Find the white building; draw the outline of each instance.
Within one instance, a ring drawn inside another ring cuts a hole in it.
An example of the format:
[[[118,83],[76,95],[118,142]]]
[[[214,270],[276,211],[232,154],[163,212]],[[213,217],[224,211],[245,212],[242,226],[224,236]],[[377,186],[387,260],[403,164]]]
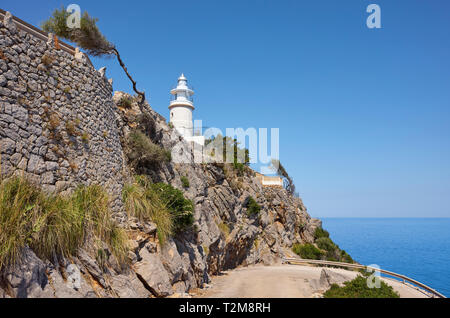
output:
[[[194,106],[193,99],[194,91],[188,86],[186,77],[182,74],[178,79],[178,83],[176,87],[170,91],[172,98],[169,106],[170,114],[170,122],[173,126],[183,137],[187,142],[191,144],[193,156],[195,157],[196,162],[200,160],[201,163],[203,159],[203,149],[205,142],[204,136],[195,136],[194,133],[193,117],[192,113],[195,108]]]
[[[283,180],[281,177],[277,176],[267,176],[256,172],[256,178],[259,179],[262,185],[268,187],[276,187],[283,188]]]

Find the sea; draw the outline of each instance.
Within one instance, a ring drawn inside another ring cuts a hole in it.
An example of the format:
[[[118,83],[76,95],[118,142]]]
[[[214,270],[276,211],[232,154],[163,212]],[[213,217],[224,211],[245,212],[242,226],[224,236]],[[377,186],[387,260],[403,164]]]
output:
[[[363,265],[378,265],[383,269],[407,276],[429,286],[450,298],[450,218],[320,218],[323,223],[323,228],[329,232],[332,240],[342,249],[346,250],[354,260]]]

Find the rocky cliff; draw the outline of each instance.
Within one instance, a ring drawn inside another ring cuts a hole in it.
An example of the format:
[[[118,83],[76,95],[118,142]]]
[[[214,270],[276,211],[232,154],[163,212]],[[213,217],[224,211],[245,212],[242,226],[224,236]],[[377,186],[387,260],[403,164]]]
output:
[[[314,230],[320,225],[320,221],[311,218],[301,200],[291,195],[283,189],[263,187],[250,168],[238,176],[227,165],[197,164],[192,160],[190,146],[146,103],[143,114],[132,96],[122,93],[112,94],[112,86],[105,77],[105,70],[98,71],[83,61],[57,49],[51,41],[46,43],[16,29],[9,18],[0,24],[0,125],[2,174],[6,177],[14,174],[24,175],[50,192],[69,192],[78,184],[100,184],[110,192],[112,199],[111,206],[114,218],[127,232],[130,244],[129,263],[125,268],[114,265],[109,252],[102,263],[88,244],[72,257],[51,260],[40,259],[29,246],[23,250],[21,261],[18,265],[3,268],[0,273],[0,297],[165,297],[185,294],[208,283],[211,275],[218,274],[222,270],[258,263],[271,264],[278,262],[282,256],[292,256],[291,248],[294,243],[314,242]],[[185,163],[164,162],[139,172],[148,175],[153,182],[167,183],[181,190],[194,204],[194,225],[191,230],[175,235],[162,244],[158,241],[156,223],[140,222],[126,213],[122,203],[121,192],[124,184],[131,181],[137,172],[127,161],[125,139],[135,126],[145,117],[144,133],[156,144],[170,151],[177,145],[176,156],[185,156]],[[247,214],[247,202],[251,196],[262,209],[255,215]],[[189,186],[182,185],[182,177],[188,178]],[[125,108],[122,100],[128,100]]]

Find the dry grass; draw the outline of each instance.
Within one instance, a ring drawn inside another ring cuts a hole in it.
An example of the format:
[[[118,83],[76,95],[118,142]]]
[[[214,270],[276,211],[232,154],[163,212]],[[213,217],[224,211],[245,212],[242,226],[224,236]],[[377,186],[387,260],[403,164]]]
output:
[[[41,59],[42,64],[43,64],[47,67],[51,65],[54,61],[54,57],[50,56],[52,55],[45,54]]]
[[[59,117],[56,113],[52,113],[51,115],[50,113],[48,124],[48,129],[54,131],[52,130],[56,130],[59,127],[61,122]]]
[[[108,205],[109,198],[100,186],[91,186],[87,187],[81,186],[70,196],[50,195],[44,193],[39,187],[20,177],[16,177],[0,181],[0,268],[7,266],[13,266],[20,262],[21,252],[25,246],[31,247],[36,254],[43,259],[52,260],[56,257],[66,257],[75,256],[78,249],[86,243],[87,238],[93,235],[96,242],[104,241],[121,264],[125,262],[128,249],[125,232],[115,224],[111,217]]]
[[[221,222],[223,223],[218,224],[218,226],[221,232],[224,234],[225,238],[229,238],[227,237],[229,236],[231,231],[230,230],[229,226],[225,223]]]
[[[158,237],[161,245],[163,245],[169,236],[172,235],[174,225],[172,215],[167,207],[160,198],[157,192],[154,191],[150,185],[149,180],[145,177],[141,176],[137,176],[134,183],[126,185],[123,190],[123,199],[128,215],[136,217],[141,221],[152,221],[157,225]]]
[[[76,136],[77,134],[76,127],[73,121],[67,121],[65,124],[66,132],[71,136]]]

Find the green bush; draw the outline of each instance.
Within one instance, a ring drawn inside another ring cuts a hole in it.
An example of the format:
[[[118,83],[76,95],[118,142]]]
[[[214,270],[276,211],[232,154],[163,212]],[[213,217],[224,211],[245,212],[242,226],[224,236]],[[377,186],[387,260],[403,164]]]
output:
[[[130,162],[135,168],[140,169],[138,168],[152,167],[163,162],[169,162],[171,159],[171,154],[170,152],[155,144],[151,141],[149,137],[142,132],[138,130],[134,130],[128,134],[126,143],[127,147],[126,152],[128,158]]]
[[[315,242],[319,248],[328,252],[332,252],[336,250],[337,248],[337,247],[332,241],[329,237],[322,237],[318,239]]]
[[[150,183],[146,177],[142,176],[137,176],[134,183],[125,185],[123,189],[123,199],[127,213],[138,218],[141,221],[152,221],[156,224],[158,237],[161,245],[163,245],[167,239],[173,232],[173,218],[171,213],[164,202],[160,198],[158,193],[156,193],[150,185]]]
[[[329,238],[329,232],[325,230],[322,228],[316,228],[314,235],[315,239],[319,239],[320,238],[325,237]]]
[[[190,187],[190,184],[188,178],[185,176],[181,176],[180,180],[181,180],[183,188],[187,188],[186,189]]]
[[[338,286],[337,284],[333,284],[328,291],[325,291],[324,298],[398,298],[400,297],[398,293],[394,291],[392,287],[381,281],[381,288],[369,288],[367,285],[367,279],[361,276],[356,277],[353,281],[345,282],[343,287]]]
[[[323,252],[313,245],[313,244],[308,243],[306,244],[294,244],[292,250],[303,259],[308,259],[319,260],[324,255]]]
[[[152,220],[157,226],[158,236],[162,245],[170,235],[180,232],[185,230],[193,224],[194,220],[193,214],[194,208],[192,201],[185,199],[182,192],[167,184],[159,183],[151,184],[146,176],[137,176],[134,183],[126,185],[123,190],[123,199],[128,214],[136,217],[140,220]]]
[[[260,212],[261,208],[261,207],[252,196],[248,197],[246,208],[247,208],[247,214],[248,216],[252,216],[256,215]]]
[[[180,232],[185,230],[193,224],[194,220],[193,214],[194,210],[194,206],[192,201],[184,198],[183,192],[175,188],[168,184],[161,183],[151,184],[152,190],[156,192],[159,197],[169,210],[171,213],[173,218],[174,230],[176,232]]]
[[[19,262],[22,250],[27,244],[42,259],[52,260],[56,257],[68,257],[75,256],[79,248],[84,246],[88,238],[94,238],[95,243],[102,241],[107,244],[120,263],[125,262],[128,249],[126,233],[113,222],[108,206],[109,198],[100,186],[79,186],[71,196],[51,195],[45,194],[39,187],[22,178],[15,177],[0,181],[0,268],[7,266],[13,266]]]
[[[341,262],[352,263],[354,263],[354,260],[352,258],[346,251],[342,250],[341,251]]]

